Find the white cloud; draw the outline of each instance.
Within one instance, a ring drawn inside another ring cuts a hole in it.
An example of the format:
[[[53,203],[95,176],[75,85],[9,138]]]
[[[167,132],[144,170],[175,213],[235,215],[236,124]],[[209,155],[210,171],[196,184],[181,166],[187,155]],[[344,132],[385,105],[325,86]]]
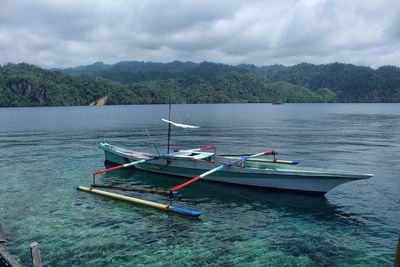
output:
[[[137,60],[166,62],[174,60],[193,61],[211,61],[231,64],[250,63],[261,65],[278,63],[290,65],[302,62],[308,62],[317,64],[337,61],[376,67],[382,65],[400,65],[400,27],[400,2],[396,0],[370,1],[313,1],[280,1],[276,0],[256,1],[190,1],[176,0],[164,1],[148,0],[91,1],[75,0],[63,1],[41,0],[24,1],[20,0],[1,0],[0,17],[0,63],[13,62],[27,62],[46,67],[65,67],[102,61],[112,63],[124,60]]]

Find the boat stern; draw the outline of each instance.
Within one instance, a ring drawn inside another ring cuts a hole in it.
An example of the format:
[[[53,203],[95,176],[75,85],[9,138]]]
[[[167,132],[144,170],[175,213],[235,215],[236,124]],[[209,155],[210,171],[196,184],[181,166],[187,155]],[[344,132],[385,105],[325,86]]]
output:
[[[147,153],[130,150],[112,145],[106,142],[100,142],[96,145],[101,149],[104,150],[105,156],[105,162],[104,162],[106,166],[118,165],[128,163],[139,160],[155,156]]]

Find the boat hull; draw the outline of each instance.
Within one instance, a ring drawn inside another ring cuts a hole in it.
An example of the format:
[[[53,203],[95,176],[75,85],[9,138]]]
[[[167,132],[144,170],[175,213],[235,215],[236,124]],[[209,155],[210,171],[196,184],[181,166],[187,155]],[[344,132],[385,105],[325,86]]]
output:
[[[280,164],[269,164],[266,168],[262,169],[258,168],[245,168],[238,166],[229,166],[201,179],[215,182],[226,183],[268,189],[286,191],[316,195],[322,195],[338,185],[351,181],[368,178],[372,176],[368,174],[361,174],[349,172],[340,172],[323,169],[300,167],[290,167]],[[138,164],[134,167],[141,170],[156,173],[177,176],[187,178],[192,178],[205,172],[219,165],[221,163],[203,160],[196,161],[170,158],[159,158],[159,159],[144,163]],[[105,152],[105,159],[107,164],[116,165],[138,160],[146,156],[150,156],[140,152],[130,151],[109,145],[108,147],[99,145]]]

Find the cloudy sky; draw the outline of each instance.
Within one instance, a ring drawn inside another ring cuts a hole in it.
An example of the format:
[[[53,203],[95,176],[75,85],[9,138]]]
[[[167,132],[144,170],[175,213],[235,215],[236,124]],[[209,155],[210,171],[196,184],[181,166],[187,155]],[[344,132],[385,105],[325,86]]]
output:
[[[257,1],[225,0],[186,0],[95,0],[91,1],[79,0],[0,0],[0,64],[11,62],[26,62],[45,67],[65,67],[89,64],[99,61],[114,63],[124,60],[167,62],[175,60],[200,62],[207,61],[231,64],[250,63],[258,65],[282,64],[291,65],[303,62],[319,63],[342,62],[377,67],[383,65],[393,65],[400,66],[400,0],[334,0],[328,1],[308,0],[304,1],[264,0]]]

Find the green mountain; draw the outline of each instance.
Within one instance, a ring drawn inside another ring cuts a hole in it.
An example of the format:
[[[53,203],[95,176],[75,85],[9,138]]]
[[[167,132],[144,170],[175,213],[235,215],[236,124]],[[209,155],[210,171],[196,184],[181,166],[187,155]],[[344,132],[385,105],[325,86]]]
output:
[[[244,65],[234,66],[207,62],[197,63],[176,61],[168,63],[161,63],[130,61],[126,61],[115,64],[106,64],[99,62],[90,65],[64,69],[46,70],[26,63],[0,65],[0,106],[40,106],[85,105],[92,103],[121,104],[139,104],[166,103],[171,95],[176,103],[238,103],[279,102],[400,102],[400,68],[392,66],[384,66],[377,69],[338,63],[321,65],[303,64],[288,67],[281,65],[275,65],[258,67],[254,65]]]
[[[250,103],[279,101],[286,102],[335,102],[336,94],[327,88],[320,88],[311,90],[302,85],[297,85],[283,81],[270,81],[260,68],[248,66],[231,66],[206,62],[198,64],[174,61],[170,63],[121,62],[113,65],[108,65],[101,63],[62,70],[47,70],[31,65],[23,63],[17,64],[7,64],[0,67],[0,106],[49,106],[72,105],[87,105],[99,99],[107,99],[107,104],[143,104],[166,103],[171,95],[176,103]]]
[[[58,71],[85,79],[99,77],[127,84],[143,81],[175,79],[189,79],[198,78],[206,80],[214,79],[217,76],[231,72],[235,72],[243,74],[254,72],[253,71],[233,66],[208,62],[196,63],[175,61],[167,63],[141,62],[135,61],[125,61],[110,65],[99,62],[90,65],[64,69],[54,69]]]
[[[233,72],[243,75],[253,74],[267,79],[272,82],[284,81],[291,84],[298,85],[308,88],[314,93],[323,88],[327,88],[336,94],[335,102],[400,102],[400,68],[392,66],[384,66],[375,70],[369,67],[338,63],[319,65],[308,64],[304,63],[288,67],[281,65],[275,65],[258,67],[254,65],[244,65],[234,66],[205,62],[197,64],[196,63],[175,61],[170,63],[158,63],[131,61],[125,61],[113,65],[109,65],[99,62],[91,65],[65,69],[60,71],[82,78],[90,78],[99,77],[127,84],[143,81],[174,79],[192,80],[197,78],[207,81],[212,81],[221,76]]]
[[[22,63],[20,64],[8,64],[0,67],[0,106],[54,106],[77,105],[86,105],[95,99],[105,95],[112,91],[122,92],[127,89],[114,82],[96,79],[90,81],[80,80],[59,72],[53,72],[31,65]]]
[[[400,68],[392,66],[384,66],[375,70],[369,67],[356,66],[349,64],[336,63],[321,65],[306,64],[304,63],[289,67],[278,65],[266,66],[258,68],[257,71],[272,81],[283,81],[304,86],[314,90],[321,88],[328,88],[334,92],[337,96],[336,102],[400,102]]]

